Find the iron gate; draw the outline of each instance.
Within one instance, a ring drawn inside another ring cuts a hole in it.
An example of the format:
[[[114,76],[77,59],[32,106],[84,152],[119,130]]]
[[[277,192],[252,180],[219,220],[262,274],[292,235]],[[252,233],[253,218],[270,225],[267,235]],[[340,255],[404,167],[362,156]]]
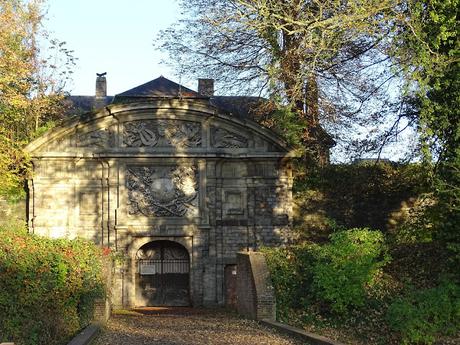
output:
[[[147,244],[140,248],[138,252],[137,285],[137,304],[145,306],[187,306],[190,304],[189,293],[189,281],[190,265],[188,252],[184,247],[174,242],[168,241],[155,241]]]

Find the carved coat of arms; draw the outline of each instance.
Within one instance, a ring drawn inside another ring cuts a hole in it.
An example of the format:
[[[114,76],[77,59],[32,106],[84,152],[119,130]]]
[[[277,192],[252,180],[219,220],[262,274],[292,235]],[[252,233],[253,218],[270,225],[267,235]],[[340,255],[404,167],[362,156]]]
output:
[[[133,215],[142,214],[146,216],[171,217],[181,217],[185,215],[189,209],[196,206],[196,201],[198,193],[196,168],[193,166],[184,166],[148,166],[144,167],[132,166],[127,168],[126,183],[128,191],[128,214]]]

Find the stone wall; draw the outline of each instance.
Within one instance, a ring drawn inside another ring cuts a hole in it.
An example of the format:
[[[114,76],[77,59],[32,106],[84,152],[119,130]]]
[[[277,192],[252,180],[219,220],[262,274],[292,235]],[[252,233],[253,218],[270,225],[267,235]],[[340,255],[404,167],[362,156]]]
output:
[[[0,226],[9,226],[13,224],[21,223],[26,221],[26,200],[24,199],[18,201],[13,203],[8,201],[4,198],[0,196]]]
[[[239,313],[246,317],[259,320],[264,319],[275,320],[276,305],[274,289],[271,282],[268,268],[263,253],[247,251],[237,253],[237,309]]]
[[[105,298],[101,298],[96,301],[93,316],[94,321],[100,323],[105,324],[110,317],[112,304],[111,301],[112,294],[111,296],[113,281],[113,263],[111,258],[108,256],[104,259],[102,271],[105,285],[105,288],[107,293]]]

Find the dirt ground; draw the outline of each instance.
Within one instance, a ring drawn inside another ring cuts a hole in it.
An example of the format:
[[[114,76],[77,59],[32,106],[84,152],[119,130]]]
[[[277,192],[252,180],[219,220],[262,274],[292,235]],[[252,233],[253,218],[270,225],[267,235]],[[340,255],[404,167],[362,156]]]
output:
[[[305,343],[300,340],[291,338],[274,330],[262,326],[255,321],[243,319],[234,314],[220,310],[215,310],[184,308],[145,308],[132,311],[119,312],[112,316],[103,332],[93,341],[91,345],[148,345],[152,344],[165,345],[193,345],[197,344],[234,345],[300,345]]]

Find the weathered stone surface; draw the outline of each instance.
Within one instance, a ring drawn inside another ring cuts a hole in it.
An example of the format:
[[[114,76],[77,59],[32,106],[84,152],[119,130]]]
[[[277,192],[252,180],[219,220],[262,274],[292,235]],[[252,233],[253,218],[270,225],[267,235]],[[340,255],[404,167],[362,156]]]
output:
[[[139,294],[139,258],[135,255],[143,245],[153,241],[180,244],[189,254],[189,294],[192,305],[223,305],[226,299],[224,268],[236,264],[236,252],[265,245],[277,245],[289,240],[289,225],[291,218],[292,179],[289,164],[288,149],[279,138],[266,129],[248,120],[244,123],[219,112],[204,99],[161,99],[110,105],[100,111],[76,118],[33,142],[28,147],[34,165],[34,177],[29,183],[29,227],[32,232],[51,237],[83,237],[119,252],[124,259],[114,268],[112,302],[117,307],[131,307],[140,304],[135,296]],[[174,262],[163,261],[165,274],[174,274]]]
[[[229,130],[223,128],[213,127],[211,129],[211,143],[213,147],[218,148],[248,148],[248,139],[245,137]]]
[[[26,220],[26,200],[22,199],[15,202],[8,202],[5,198],[0,198],[0,226],[7,226],[12,224],[10,223],[24,223]]]
[[[79,133],[77,136],[77,141],[76,145],[79,147],[98,148],[106,148],[110,147],[114,145],[113,133],[110,129],[106,128],[105,129],[92,131],[91,132]]]

